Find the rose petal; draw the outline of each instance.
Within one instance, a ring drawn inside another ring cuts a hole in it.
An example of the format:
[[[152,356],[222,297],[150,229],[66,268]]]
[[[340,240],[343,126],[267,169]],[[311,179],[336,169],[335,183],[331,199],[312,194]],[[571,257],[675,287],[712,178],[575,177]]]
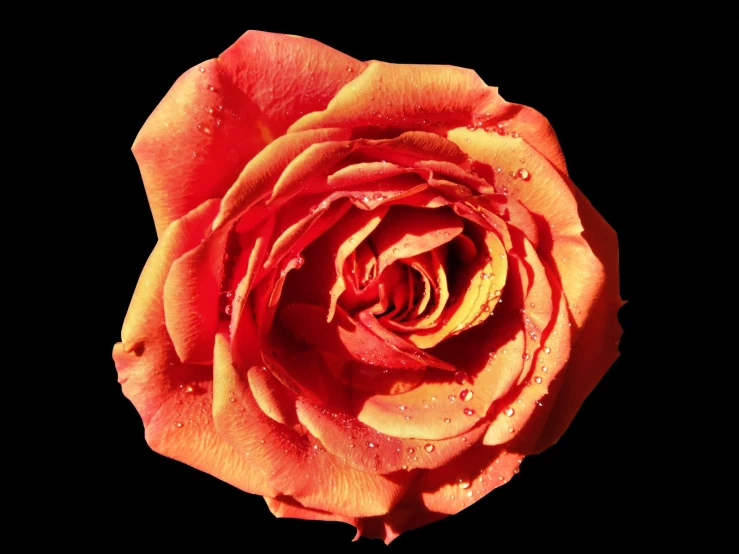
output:
[[[315,40],[292,35],[276,34],[257,31],[248,31],[217,58],[227,70],[236,87],[257,106],[266,128],[260,131],[268,134],[273,138],[285,134],[288,127],[303,114],[324,109],[332,98],[348,83],[361,74],[366,64]]]
[[[301,114],[323,109],[338,91],[363,71],[364,64],[313,40],[297,37],[250,31],[241,37],[219,57],[191,69],[180,77],[146,122],[136,139],[133,150],[140,167],[158,233],[162,232],[168,224],[208,199],[222,197],[250,159],[288,128]],[[254,55],[255,49],[263,54]]]
[[[342,460],[347,466],[370,473],[384,474],[421,468],[427,469],[440,467],[451,462],[463,452],[478,443],[485,432],[486,426],[482,421],[461,435],[442,440],[435,440],[408,438],[399,438],[376,431],[349,414],[327,408],[322,409],[309,402],[299,398],[296,405],[298,417],[312,435],[317,438],[329,453]]]
[[[568,314],[564,297],[559,288],[552,285],[553,295],[557,297],[557,309],[552,315],[551,322],[542,333],[542,343],[536,351],[527,346],[527,352],[531,352],[531,367],[534,372],[526,375],[526,380],[522,382],[498,403],[499,408],[483,440],[484,445],[497,445],[507,443],[522,435],[538,436],[539,431],[532,426],[533,413],[541,410],[542,403],[550,404],[554,399],[545,396],[554,390],[552,382],[569,371],[567,364],[570,352],[571,340]],[[548,276],[553,277],[550,270]],[[543,275],[540,279],[547,279]]]
[[[325,129],[315,131],[296,133],[280,137],[260,151],[244,168],[223,198],[221,209],[213,225],[214,230],[220,228],[238,217],[267,197],[287,167],[307,149],[315,144],[333,140],[338,140],[348,137],[348,132],[342,129]],[[262,205],[260,218],[250,211],[246,218],[248,222],[241,222],[237,230],[242,231],[247,230],[245,223],[252,226],[272,213],[270,208]]]
[[[163,297],[167,327],[173,343],[178,355],[183,362],[190,363],[209,364],[212,360],[213,338],[219,319],[219,311],[218,298],[223,277],[223,263],[228,233],[224,227],[209,236],[200,244],[173,263],[164,287]]]
[[[399,259],[412,257],[432,250],[452,240],[463,231],[463,221],[449,209],[436,209],[432,210],[407,206],[393,206],[369,238],[380,261],[379,269],[380,273],[387,267]]]
[[[454,371],[453,367],[402,341],[397,337],[378,336],[379,326],[371,316],[360,315],[359,321],[353,320],[341,307],[337,308],[334,320],[330,323],[326,322],[325,309],[318,306],[294,303],[283,307],[281,318],[284,324],[297,338],[316,347],[333,353],[347,360],[352,359],[385,368],[415,369],[421,370],[431,366]]]
[[[279,500],[265,496],[265,500],[270,511],[276,518],[284,518],[301,519],[313,521],[335,521],[347,523],[357,528],[357,534],[354,539],[355,542],[361,536],[362,522],[362,518],[349,517],[324,511],[311,509],[303,507],[295,500],[290,497],[281,496]]]
[[[180,461],[210,474],[248,492],[263,495],[274,495],[277,491],[268,484],[265,475],[236,452],[216,431],[210,413],[210,401],[212,390],[210,368],[181,364],[166,331],[162,295],[165,279],[172,262],[196,245],[207,231],[218,209],[218,202],[214,200],[206,202],[168,227],[162,234],[141,275],[124,323],[122,333],[123,342],[116,344],[113,354],[123,392],[140,413],[146,429],[146,440],[154,451]]]
[[[422,500],[427,509],[433,512],[449,514],[455,514],[476,502],[496,488],[508,482],[517,472],[524,456],[516,452],[510,452],[498,447],[478,446],[460,455],[454,463],[431,471],[424,472],[416,485],[421,491]]]
[[[618,279],[618,247],[615,233],[574,185],[568,181],[580,207],[580,213],[585,229],[584,236],[592,247],[595,255],[604,267],[604,281],[595,298],[579,305],[590,307],[572,349],[572,353],[563,377],[560,392],[536,447],[537,453],[557,441],[570,424],[581,404],[619,355],[618,344],[622,331],[617,318],[618,309],[624,304],[619,298]],[[570,286],[569,279],[575,279],[576,274],[566,273],[560,269],[563,287]]]
[[[229,344],[225,333],[219,332],[216,337],[214,360],[214,388],[213,413],[216,426],[222,436],[252,463],[263,470],[269,482],[278,492],[267,495],[275,498],[279,493],[290,496],[308,508],[343,514],[349,517],[362,517],[385,514],[400,499],[412,478],[407,472],[399,472],[389,475],[374,475],[349,468],[326,452],[317,440],[278,423],[261,412],[251,392],[247,380],[241,375],[253,371],[262,371],[258,366],[237,372],[232,364]]]
[[[436,326],[430,329],[420,329],[408,335],[406,339],[421,348],[430,348],[451,336],[461,333],[472,325],[482,323],[495,309],[500,292],[504,288],[507,269],[507,259],[503,245],[495,234],[475,226],[468,226],[465,234],[476,242],[477,257],[472,263],[458,270],[455,280],[455,291],[450,291],[450,295],[456,295],[456,299],[448,302]]]
[[[365,71],[349,85],[340,90],[324,110],[308,113],[290,127],[290,132],[321,127],[339,127],[347,125],[354,127],[383,125],[403,129],[427,129],[431,131],[443,131],[449,128],[469,124],[476,116],[501,111],[507,104],[498,96],[496,88],[487,86],[472,70],[449,66],[394,64],[372,61],[367,64]]]
[[[466,373],[456,377],[446,373],[427,371],[427,380],[411,390],[393,395],[365,394],[355,391],[352,399],[354,412],[359,420],[377,431],[397,437],[440,440],[458,435],[470,429],[487,414],[491,406],[515,384],[523,366],[522,352],[524,343],[522,326],[518,314],[511,314],[496,320],[492,318],[485,324],[469,330],[442,343],[438,348],[429,351],[441,359],[454,360],[456,368]],[[463,401],[460,394],[465,389],[469,392]],[[457,352],[456,358],[449,356],[450,352]],[[494,351],[495,357],[487,356]]]

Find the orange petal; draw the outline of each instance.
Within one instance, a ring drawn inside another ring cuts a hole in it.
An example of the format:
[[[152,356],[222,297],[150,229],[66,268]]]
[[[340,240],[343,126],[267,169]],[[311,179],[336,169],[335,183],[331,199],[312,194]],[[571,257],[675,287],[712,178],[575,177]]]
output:
[[[357,534],[354,540],[357,540],[361,534],[360,530],[362,527],[361,518],[349,517],[324,511],[306,508],[290,497],[281,496],[279,500],[265,496],[265,500],[270,511],[276,518],[287,518],[308,520],[315,521],[335,521],[347,523],[357,528]]]
[[[389,211],[387,215],[369,238],[372,243],[380,261],[379,272],[399,259],[412,257],[432,250],[451,241],[463,231],[463,221],[449,209],[436,209],[432,210],[407,206],[394,206]]]
[[[307,508],[342,514],[348,517],[362,517],[386,514],[401,497],[412,479],[407,472],[399,472],[389,475],[377,475],[361,472],[348,467],[328,453],[316,439],[279,423],[268,417],[259,409],[244,375],[251,371],[262,371],[258,367],[237,371],[233,366],[227,337],[220,331],[216,337],[214,361],[214,391],[213,410],[216,426],[223,437],[246,458],[264,471],[271,486],[279,492],[268,496],[289,495]]]
[[[394,64],[371,61],[361,75],[337,94],[324,111],[308,113],[290,127],[290,131],[324,127],[339,127],[347,125],[357,127],[382,125],[402,129],[426,129],[431,132],[442,132],[450,128],[469,124],[476,116],[500,111],[506,103],[497,95],[497,89],[488,86],[471,70],[449,66]]]
[[[584,235],[598,260],[603,264],[604,281],[594,297],[586,301],[580,300],[579,308],[573,308],[576,316],[588,315],[582,322],[576,341],[573,345],[571,356],[561,380],[561,389],[549,418],[536,447],[539,452],[555,442],[569,425],[583,401],[618,357],[618,344],[622,331],[617,318],[617,311],[623,304],[619,296],[618,265],[618,247],[615,233],[573,184],[569,183],[578,202],[585,231]],[[574,267],[565,265],[559,268],[564,289],[577,275],[564,270]]]
[[[454,374],[426,371],[426,381],[411,390],[392,395],[366,394],[356,391],[352,398],[354,410],[359,420],[377,431],[397,437],[440,440],[458,435],[470,429],[487,414],[491,406],[514,385],[522,369],[523,331],[518,314],[510,314],[497,320],[493,317],[488,322],[449,339],[430,352],[439,358],[456,362],[455,367],[465,373]],[[456,353],[456,358],[450,356],[452,352]]]
[[[245,167],[223,198],[221,209],[213,225],[215,230],[243,214],[258,202],[268,197],[274,186],[285,170],[298,156],[312,145],[332,140],[338,140],[348,137],[348,132],[341,129],[326,129],[292,134],[280,137],[260,151]],[[251,210],[247,218],[252,225],[259,220]],[[261,218],[265,218],[271,213],[266,206],[261,206]]]
[[[462,434],[443,440],[434,440],[410,438],[401,438],[381,433],[361,422],[351,415],[329,408],[321,408],[303,399],[297,399],[297,416],[312,435],[317,438],[329,453],[342,460],[348,466],[365,472],[384,474],[421,468],[427,469],[440,467],[455,460],[460,454],[478,443],[485,432],[486,426],[483,421]]]
[[[225,252],[227,236],[227,229],[221,228],[173,263],[166,281],[163,294],[166,321],[168,330],[178,355],[183,362],[209,364],[212,360],[213,339],[219,319],[219,304],[218,300],[223,276],[223,260]]]
[[[421,496],[424,504],[428,510],[439,513],[454,514],[473,504],[494,489],[508,482],[517,472],[524,456],[516,452],[509,452],[499,447],[477,446],[458,457],[455,463],[424,473],[420,478],[416,486],[422,490]]]
[[[526,375],[526,379],[498,402],[498,409],[483,441],[487,445],[498,445],[508,443],[522,435],[526,437],[530,436],[532,445],[541,431],[541,427],[545,422],[543,418],[533,423],[536,413],[542,411],[544,402],[548,407],[555,400],[551,396],[552,392],[557,390],[552,383],[567,373],[567,362],[569,358],[571,341],[569,322],[566,304],[559,288],[553,285],[553,294],[557,299],[557,308],[551,317],[551,321],[542,333],[541,342],[535,350],[527,344],[527,352],[531,357],[531,372],[527,374],[522,372],[521,376]],[[547,276],[538,277],[541,279],[552,278],[553,274],[549,271]]]
[[[226,443],[215,429],[211,415],[212,373],[210,367],[185,365],[180,362],[169,338],[165,324],[162,297],[165,279],[172,262],[197,244],[207,231],[218,209],[218,201],[209,201],[170,225],[160,238],[141,275],[124,323],[122,333],[123,342],[116,345],[113,354],[123,392],[132,402],[141,416],[146,430],[146,439],[153,450],[206,472],[245,491],[262,495],[274,495],[277,491],[267,484],[266,476]]]
[[[408,340],[421,348],[430,348],[451,336],[461,333],[474,324],[481,324],[494,310],[506,282],[507,260],[504,247],[496,235],[477,226],[473,225],[467,227],[466,235],[476,243],[477,257],[472,263],[459,269],[457,273],[455,290],[449,292],[457,298],[448,302],[437,325],[429,329],[420,329],[408,335]]]

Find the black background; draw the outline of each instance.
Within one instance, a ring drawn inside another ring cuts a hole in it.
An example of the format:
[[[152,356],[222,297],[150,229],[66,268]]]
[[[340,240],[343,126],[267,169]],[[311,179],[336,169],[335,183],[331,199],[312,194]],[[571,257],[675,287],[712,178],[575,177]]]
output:
[[[95,89],[93,101],[105,107],[97,114],[99,133],[88,147],[103,172],[92,199],[101,207],[86,219],[106,245],[92,259],[104,283],[104,292],[94,297],[95,315],[89,323],[100,336],[93,342],[85,368],[87,391],[76,430],[83,433],[83,445],[74,457],[75,492],[82,491],[82,513],[71,514],[65,532],[78,542],[128,543],[186,549],[199,543],[208,548],[228,547],[253,552],[259,542],[271,548],[326,548],[349,552],[386,551],[381,541],[364,539],[352,545],[354,529],[346,524],[275,519],[260,497],[244,493],[210,476],[152,452],[145,443],[140,417],[120,390],[110,352],[120,337],[120,328],[140,271],[157,239],[131,146],[142,124],[179,75],[191,67],[222,52],[249,28],[311,37],[361,60],[379,59],[387,62],[450,64],[474,69],[489,85],[495,85],[506,100],[532,106],[548,117],[559,137],[572,179],[619,234],[621,265],[621,295],[628,303],[619,314],[624,331],[620,357],[587,400],[563,438],[546,452],[525,459],[519,476],[457,515],[400,536],[389,551],[420,551],[451,548],[461,552],[485,543],[490,549],[595,548],[635,541],[643,533],[655,536],[654,518],[667,502],[655,484],[663,468],[658,457],[660,428],[652,417],[655,399],[646,383],[655,366],[649,355],[652,275],[645,237],[654,235],[647,222],[654,208],[640,192],[656,176],[648,171],[653,120],[643,114],[654,101],[651,83],[659,77],[659,48],[641,48],[650,36],[650,24],[612,20],[590,25],[497,21],[495,14],[468,14],[458,22],[441,17],[428,23],[406,18],[393,24],[385,18],[365,30],[345,22],[324,28],[275,17],[238,16],[221,11],[193,13],[189,20],[153,19],[150,14],[122,14],[115,26],[100,26],[86,41],[91,51],[104,53],[101,63],[93,56],[84,63]]]

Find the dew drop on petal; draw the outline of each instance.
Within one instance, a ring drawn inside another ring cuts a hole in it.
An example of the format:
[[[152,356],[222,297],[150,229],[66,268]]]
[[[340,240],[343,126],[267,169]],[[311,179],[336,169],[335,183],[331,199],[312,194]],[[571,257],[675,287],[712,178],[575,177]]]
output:
[[[538,376],[534,378],[535,383],[540,384],[542,383],[542,378]]]
[[[427,444],[424,446],[424,450],[429,453],[433,452],[435,447],[434,446],[433,444]]]
[[[459,384],[465,384],[467,381],[469,377],[467,373],[463,371],[457,371],[454,376],[454,380]]]
[[[504,412],[506,416],[511,417],[513,416],[515,412],[513,408],[512,407],[508,407]]]
[[[468,416],[470,416],[474,415],[475,411],[474,410],[469,408],[465,408],[463,411],[464,414]]]
[[[460,391],[459,396],[461,400],[466,402],[472,399],[473,395],[472,391],[468,389],[464,389]]]
[[[174,425],[177,428],[181,428],[183,427],[183,423],[179,422],[175,422]]]
[[[530,179],[530,173],[525,169],[522,168],[517,171],[517,176],[521,179],[525,181],[531,180]]]

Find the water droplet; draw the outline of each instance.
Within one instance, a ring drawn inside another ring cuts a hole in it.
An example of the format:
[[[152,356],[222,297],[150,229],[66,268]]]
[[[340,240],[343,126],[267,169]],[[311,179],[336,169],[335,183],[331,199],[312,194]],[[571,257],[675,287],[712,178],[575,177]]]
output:
[[[201,123],[197,125],[198,132],[199,131],[203,133],[203,134],[210,135],[212,134],[212,129],[209,127]]]
[[[364,196],[361,198],[362,202],[367,203],[371,200],[368,198],[370,197]]]
[[[398,248],[396,247],[392,249],[392,253],[395,254],[399,253],[398,252]]]
[[[465,384],[469,378],[468,374],[466,372],[462,371],[457,371],[454,376],[454,380],[459,384]]]
[[[404,405],[400,405],[398,406],[399,410],[403,411],[406,410],[407,407]]]
[[[410,454],[413,454],[415,450],[413,449],[415,448],[409,447],[405,450]]]
[[[177,428],[181,428],[183,427],[183,423],[179,422],[175,422],[174,425]]]
[[[373,448],[377,447],[377,444],[374,443],[370,441],[369,440],[366,444],[369,448]]]
[[[451,419],[449,418],[444,418],[443,421],[448,424],[451,423]]]
[[[547,354],[551,353],[551,348],[549,347],[545,347],[544,350],[545,353]]]
[[[518,138],[518,133],[514,131],[514,132],[511,133],[511,136],[514,138]]]
[[[457,477],[457,481],[458,485],[461,489],[468,489],[471,485],[470,481],[468,477],[463,475],[461,475]]]
[[[530,180],[530,173],[525,169],[522,168],[517,171],[517,176],[523,180],[526,181]]]
[[[226,315],[231,315],[233,309],[231,303],[224,308],[224,311]]]
[[[542,383],[542,378],[539,376],[538,376],[534,378],[535,383],[540,384]]]
[[[508,407],[504,412],[506,416],[511,417],[513,416],[515,412],[513,408],[512,407]]]
[[[207,90],[209,90],[211,92],[216,92],[216,91],[215,87],[209,84],[210,85],[206,85]]]
[[[469,408],[465,408],[463,411],[464,414],[468,416],[470,416],[474,415],[475,411],[474,410]]]
[[[433,452],[435,448],[433,444],[427,444],[424,446],[424,450],[429,453]]]
[[[192,393],[194,389],[193,388],[191,385],[180,385],[180,388],[183,392],[188,393]]]
[[[514,431],[515,430],[511,427],[509,427],[508,430],[509,433],[513,433]]]
[[[501,167],[496,167],[496,172],[498,173],[502,173],[502,171],[503,171]]]
[[[522,357],[523,357],[524,360],[529,360],[531,356],[528,353],[524,353]]]
[[[408,469],[407,465],[403,464],[402,466],[401,464],[401,469],[406,470]]]
[[[548,372],[548,367],[544,366],[546,367],[542,367],[542,372],[546,372],[544,373]]]
[[[349,240],[349,243],[353,244],[355,242],[355,238],[353,237],[352,236]]]
[[[198,68],[201,73],[204,73],[205,72],[205,68],[201,66]]]
[[[466,494],[468,497],[472,497],[473,493],[473,491],[469,490],[468,490]]]
[[[350,66],[346,66],[346,71],[350,73],[354,71],[353,70]]]
[[[472,391],[468,389],[464,389],[460,391],[459,396],[461,400],[466,402],[472,399],[473,395]]]
[[[454,402],[456,397],[452,394],[450,394],[449,396],[448,394],[448,399],[450,402]]]

